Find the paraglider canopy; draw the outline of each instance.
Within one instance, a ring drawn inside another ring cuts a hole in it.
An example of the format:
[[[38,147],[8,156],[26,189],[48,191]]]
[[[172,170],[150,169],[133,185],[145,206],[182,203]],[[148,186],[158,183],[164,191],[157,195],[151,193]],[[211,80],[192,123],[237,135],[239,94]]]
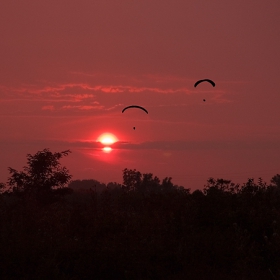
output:
[[[148,111],[144,108],[140,106],[136,105],[132,105],[125,107],[122,111],[123,114],[124,112],[124,111],[130,108],[136,108],[140,109],[144,111],[148,114]]]
[[[208,79],[203,79],[198,81],[194,84],[194,88],[195,87],[199,84],[203,82],[209,82],[214,88],[215,86],[215,84],[212,80]]]

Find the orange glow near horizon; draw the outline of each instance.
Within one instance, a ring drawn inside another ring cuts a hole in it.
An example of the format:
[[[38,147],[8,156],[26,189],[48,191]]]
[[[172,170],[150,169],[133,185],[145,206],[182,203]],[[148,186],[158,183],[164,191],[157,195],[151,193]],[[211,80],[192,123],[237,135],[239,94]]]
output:
[[[112,150],[112,148],[110,147],[104,147],[102,150],[107,153],[111,152]]]
[[[110,133],[104,133],[98,137],[97,141],[100,142],[105,145],[110,145],[116,142],[117,141],[118,141],[117,137],[114,135]]]

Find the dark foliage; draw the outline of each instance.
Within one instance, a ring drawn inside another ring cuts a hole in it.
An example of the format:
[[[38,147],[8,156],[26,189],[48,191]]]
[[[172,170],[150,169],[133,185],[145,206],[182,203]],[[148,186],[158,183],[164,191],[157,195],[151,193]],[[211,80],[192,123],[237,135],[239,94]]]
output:
[[[20,197],[31,196],[44,201],[48,201],[52,197],[60,195],[71,194],[71,189],[65,189],[72,176],[70,175],[68,170],[64,167],[62,167],[59,161],[63,156],[67,156],[70,152],[69,150],[53,153],[48,150],[50,149],[43,149],[45,150],[37,152],[35,155],[27,154],[27,166],[23,167],[24,171],[18,171],[10,167],[8,168],[10,175],[7,184],[9,188],[8,191],[12,192]]]
[[[99,193],[105,190],[106,188],[109,189],[121,188],[123,186],[120,184],[115,182],[111,182],[107,184],[107,185],[96,180],[90,179],[86,179],[88,180],[74,180],[69,183],[68,187],[72,189],[76,192],[85,193],[89,192],[94,191]]]
[[[5,193],[0,196],[0,279],[7,279],[175,279],[280,279],[280,239],[278,226],[280,222],[280,196],[276,179],[268,186],[259,179],[257,183],[252,179],[241,186],[235,184],[228,180],[210,178],[202,191],[197,190],[192,193],[172,184],[171,178],[166,178],[162,182],[151,174],[142,174],[138,171],[125,169],[123,187],[107,187],[99,193],[93,189],[83,193],[73,192],[67,196],[50,204],[43,204],[32,196],[19,197],[12,193]]]

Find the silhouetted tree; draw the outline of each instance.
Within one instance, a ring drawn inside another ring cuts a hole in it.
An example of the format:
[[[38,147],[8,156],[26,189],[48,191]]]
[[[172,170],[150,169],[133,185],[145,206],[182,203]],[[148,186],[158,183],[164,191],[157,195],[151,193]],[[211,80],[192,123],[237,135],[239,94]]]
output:
[[[207,184],[208,185],[204,186],[203,192],[208,195],[211,193],[215,192],[224,193],[236,194],[240,191],[240,187],[239,184],[234,184],[236,183],[231,182],[231,180],[227,180],[219,178],[215,180],[215,179],[211,177],[207,180]]]
[[[204,197],[204,195],[202,191],[198,189],[196,189],[196,190],[192,192],[192,197],[194,197],[196,199],[203,199]]]
[[[120,189],[122,185],[116,182],[109,182],[106,187],[107,188],[111,190],[116,189]]]
[[[263,193],[267,188],[267,186],[265,182],[263,182],[261,178],[258,179],[258,183],[255,183],[254,179],[253,178],[249,178],[247,182],[243,184],[243,185],[241,188],[241,193],[250,196],[254,196],[257,194]]]
[[[0,193],[3,193],[5,189],[5,187],[6,187],[4,183],[0,183]]]
[[[218,279],[244,279],[248,280],[267,279],[280,279],[280,239],[279,235],[280,213],[280,196],[276,195],[275,187],[267,188],[260,178],[256,183],[252,179],[244,185],[244,191],[236,190],[229,180],[213,179],[208,180],[205,194],[198,189],[189,195],[187,190],[173,185],[170,178],[163,179],[160,191],[153,191],[152,185],[158,186],[158,179],[150,173],[144,175],[135,170],[127,170],[126,186],[132,186],[131,191],[116,187],[116,183],[109,183],[102,192],[75,192],[67,198],[43,207],[42,204],[32,203],[28,200],[22,200],[12,194],[0,195],[0,219],[1,223],[0,242],[0,279],[7,279]],[[142,184],[148,186],[145,192],[138,191]],[[171,187],[172,191],[164,191]]]
[[[123,188],[128,191],[134,190],[138,187],[140,186],[142,179],[141,180],[142,174],[138,171],[134,170],[130,170],[126,168],[123,171]]]
[[[166,191],[177,190],[188,193],[190,189],[185,189],[184,187],[175,185],[171,182],[172,178],[171,177],[167,177],[163,179],[161,183],[159,178],[151,173],[146,173],[142,174],[138,171],[125,168],[123,171],[123,189],[130,191],[134,190],[142,193],[147,192],[159,192]]]
[[[106,184],[105,184],[93,179],[85,179],[83,180],[74,180],[69,183],[68,187],[72,189],[73,189],[74,192],[90,192],[90,190],[93,191],[100,192],[106,189]]]
[[[72,176],[70,175],[68,170],[64,167],[62,167],[59,161],[63,156],[67,156],[70,152],[70,150],[59,152],[51,153],[48,148],[42,151],[38,151],[35,155],[27,154],[27,166],[23,167],[24,171],[18,171],[10,167],[8,169],[10,173],[10,177],[8,179],[8,185],[13,192],[18,193],[28,193],[51,192],[55,188],[64,188],[70,180]]]
[[[167,177],[163,179],[162,182],[161,186],[162,190],[173,190],[175,186],[173,184],[171,181],[172,179],[171,177]]]
[[[154,178],[152,173],[146,173],[148,174],[143,174],[141,184],[137,186],[136,185],[136,190],[144,192],[147,191],[159,191],[160,189],[160,181],[158,177],[156,175]]]
[[[272,177],[271,182],[273,185],[274,186],[280,189],[280,175],[278,174]]]

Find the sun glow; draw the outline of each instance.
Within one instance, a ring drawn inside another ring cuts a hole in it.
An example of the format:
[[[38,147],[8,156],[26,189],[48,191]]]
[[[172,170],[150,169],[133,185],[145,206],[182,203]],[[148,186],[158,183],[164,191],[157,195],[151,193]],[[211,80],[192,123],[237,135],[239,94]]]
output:
[[[116,142],[117,141],[119,140],[112,134],[110,133],[103,133],[103,134],[99,136],[97,141],[100,142],[105,145],[110,145]]]
[[[110,147],[104,147],[102,150],[107,153],[111,152],[112,150],[112,148]]]

